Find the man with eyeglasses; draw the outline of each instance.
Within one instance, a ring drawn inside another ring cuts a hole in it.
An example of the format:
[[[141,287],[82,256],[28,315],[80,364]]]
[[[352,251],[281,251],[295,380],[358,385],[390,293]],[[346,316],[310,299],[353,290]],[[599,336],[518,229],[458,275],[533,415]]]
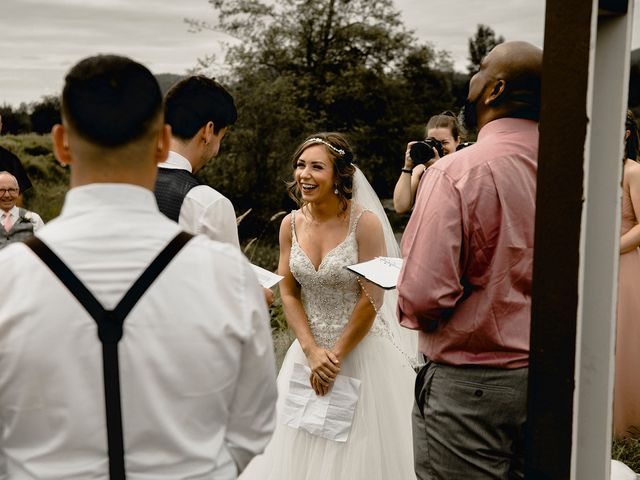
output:
[[[20,194],[22,194],[33,186],[23,165],[18,157],[13,153],[0,145],[0,171],[6,171],[13,175],[17,179],[20,190]],[[3,126],[2,117],[0,114],[0,133],[1,135]],[[21,206],[22,195],[19,195],[17,202],[18,205]]]
[[[11,243],[21,241],[30,237],[40,228],[45,225],[38,214],[16,206],[20,191],[16,177],[3,170],[0,174],[0,249]]]

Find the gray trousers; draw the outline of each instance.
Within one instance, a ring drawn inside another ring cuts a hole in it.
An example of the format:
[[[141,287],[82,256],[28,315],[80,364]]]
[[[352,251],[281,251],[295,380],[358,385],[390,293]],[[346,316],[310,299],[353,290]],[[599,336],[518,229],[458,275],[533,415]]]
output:
[[[415,468],[418,480],[432,480],[483,479],[508,480],[524,478],[523,451],[527,396],[527,368],[513,369],[504,369],[473,367],[458,367],[428,362],[418,375],[416,381],[416,400],[412,414]]]

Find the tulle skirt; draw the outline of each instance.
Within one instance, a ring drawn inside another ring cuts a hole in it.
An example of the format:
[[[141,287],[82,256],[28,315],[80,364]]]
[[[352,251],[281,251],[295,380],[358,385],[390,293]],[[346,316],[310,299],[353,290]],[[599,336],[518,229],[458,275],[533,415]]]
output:
[[[411,420],[415,374],[401,354],[386,338],[368,334],[343,362],[340,373],[361,380],[360,395],[347,442],[336,442],[284,425],[279,420],[274,434],[264,454],[255,458],[239,478],[243,480],[391,480],[415,480],[413,456]],[[294,362],[309,365],[297,339],[288,350],[278,377],[278,411],[280,412],[287,393]]]

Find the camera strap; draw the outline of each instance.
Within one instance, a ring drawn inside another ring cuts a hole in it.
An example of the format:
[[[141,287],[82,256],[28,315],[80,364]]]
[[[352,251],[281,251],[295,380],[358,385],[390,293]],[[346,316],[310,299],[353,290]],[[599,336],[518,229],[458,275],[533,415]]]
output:
[[[119,375],[118,344],[123,334],[123,324],[127,316],[138,301],[174,257],[193,236],[185,232],[181,232],[169,242],[127,292],[113,310],[106,310],[95,297],[61,259],[38,237],[32,237],[24,242],[49,268],[75,297],[95,321],[98,328],[98,336],[102,344],[103,369],[109,467],[109,480],[126,480],[124,456],[124,448]]]

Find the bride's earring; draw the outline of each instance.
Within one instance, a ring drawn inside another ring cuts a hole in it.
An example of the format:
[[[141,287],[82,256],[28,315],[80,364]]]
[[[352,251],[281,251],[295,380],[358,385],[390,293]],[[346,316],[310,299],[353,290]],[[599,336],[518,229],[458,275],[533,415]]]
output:
[[[336,195],[338,195],[339,191],[338,190],[337,185],[334,185],[335,189],[334,187],[334,192],[332,192]]]

